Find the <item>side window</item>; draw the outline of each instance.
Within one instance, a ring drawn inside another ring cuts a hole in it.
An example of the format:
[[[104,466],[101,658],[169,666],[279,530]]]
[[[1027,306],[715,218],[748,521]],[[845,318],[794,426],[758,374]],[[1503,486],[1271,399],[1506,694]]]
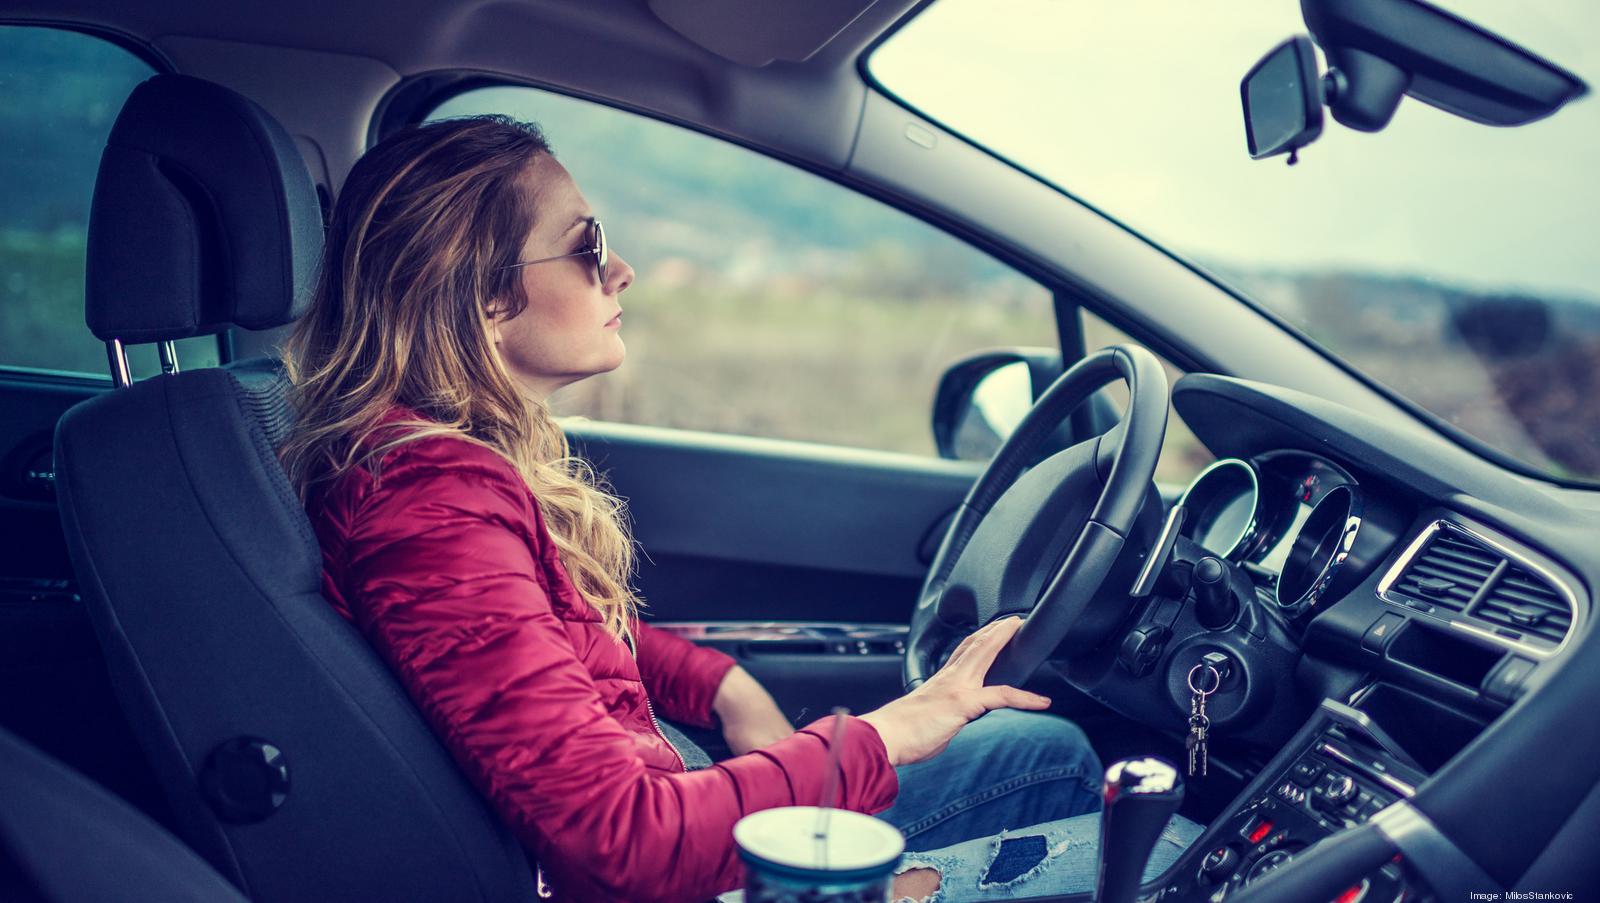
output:
[[[0,181],[7,201],[0,208],[0,367],[107,375],[105,346],[88,331],[84,318],[85,250],[90,203],[102,148],[123,102],[137,84],[155,73],[149,65],[114,43],[82,33],[34,26],[0,26],[0,155]],[[208,335],[179,342],[179,360],[185,368],[217,364],[217,339]],[[154,345],[129,348],[130,366],[136,376],[160,372]]]
[[[1178,486],[1186,486],[1195,476],[1215,459],[1181,419],[1174,408],[1170,409],[1167,429],[1156,475],[1158,481]],[[1087,310],[1080,310],[1086,348],[1092,351],[1109,345],[1134,342],[1128,335]],[[1125,408],[1127,401],[1126,386],[1118,384],[1106,390],[1119,411]],[[1170,385],[1175,383],[1185,372],[1162,357]]]
[[[935,456],[930,420],[934,392],[944,368],[969,352],[997,346],[1058,344],[1049,291],[973,248],[924,222],[813,174],[725,142],[640,116],[530,88],[494,86],[460,94],[433,111],[431,119],[495,112],[538,123],[605,225],[609,240],[637,271],[637,282],[622,295],[627,360],[619,370],[567,387],[550,398],[556,413],[609,421],[821,442]]]

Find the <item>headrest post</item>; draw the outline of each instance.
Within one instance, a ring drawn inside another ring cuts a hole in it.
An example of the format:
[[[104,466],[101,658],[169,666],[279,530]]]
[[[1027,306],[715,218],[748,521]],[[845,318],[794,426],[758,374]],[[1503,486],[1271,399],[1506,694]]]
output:
[[[122,388],[131,385],[131,377],[125,349],[121,340],[115,338],[106,342],[110,370],[114,388]]]
[[[163,340],[158,345],[158,350],[162,372],[166,374],[173,374],[179,372],[179,367],[174,340]]]

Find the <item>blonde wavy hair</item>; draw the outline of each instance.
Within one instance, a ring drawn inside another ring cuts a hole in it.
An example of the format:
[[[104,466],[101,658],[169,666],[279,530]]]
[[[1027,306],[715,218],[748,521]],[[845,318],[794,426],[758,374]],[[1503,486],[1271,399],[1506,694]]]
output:
[[[573,455],[566,436],[543,402],[527,398],[501,358],[488,332],[489,318],[513,318],[528,305],[518,270],[509,270],[534,224],[536,193],[530,164],[552,150],[536,126],[501,116],[478,116],[409,127],[374,145],[354,166],[332,211],[323,260],[312,302],[282,347],[297,422],[278,454],[303,503],[353,467],[364,466],[379,480],[382,457],[397,445],[447,435],[492,449],[513,464],[530,487],[569,574],[614,637],[632,645],[630,623],[643,604],[630,587],[635,558],[623,504],[583,458]],[[399,402],[429,419],[396,422],[396,434],[373,437],[385,412]]]

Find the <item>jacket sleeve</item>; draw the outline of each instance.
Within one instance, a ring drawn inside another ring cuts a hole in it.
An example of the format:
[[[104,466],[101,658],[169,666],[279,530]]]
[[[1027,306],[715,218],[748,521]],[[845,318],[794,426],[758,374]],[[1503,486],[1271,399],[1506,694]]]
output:
[[[538,508],[516,471],[495,454],[453,439],[414,441],[393,454],[381,482],[356,504],[345,556],[346,593],[358,625],[398,676],[438,736],[509,827],[538,859],[560,895],[576,900],[701,901],[740,885],[742,874],[730,829],[744,814],[780,805],[815,805],[821,796],[828,743],[827,720],[818,720],[778,743],[688,774],[648,770],[627,730],[609,715],[563,621],[554,614],[538,556]],[[872,725],[851,717],[842,741],[843,807],[875,814],[891,805],[899,787],[885,749]],[[417,447],[440,441],[462,448],[408,462]]]
[[[732,657],[718,650],[696,645],[687,640],[642,621],[634,623],[638,649],[638,665],[647,692],[660,712],[672,720],[704,728],[713,727],[715,723],[712,705],[723,678],[736,663]]]

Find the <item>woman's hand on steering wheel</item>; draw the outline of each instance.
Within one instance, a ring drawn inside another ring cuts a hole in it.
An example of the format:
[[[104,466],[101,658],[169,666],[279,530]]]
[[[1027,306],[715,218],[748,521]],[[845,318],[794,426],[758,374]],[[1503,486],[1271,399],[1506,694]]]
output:
[[[1021,617],[1013,616],[993,621],[962,640],[940,670],[908,694],[860,717],[876,728],[894,766],[914,763],[938,755],[967,723],[990,710],[1000,708],[1041,710],[1050,707],[1050,698],[1006,685],[984,686],[984,680],[996,657],[1024,623]]]

